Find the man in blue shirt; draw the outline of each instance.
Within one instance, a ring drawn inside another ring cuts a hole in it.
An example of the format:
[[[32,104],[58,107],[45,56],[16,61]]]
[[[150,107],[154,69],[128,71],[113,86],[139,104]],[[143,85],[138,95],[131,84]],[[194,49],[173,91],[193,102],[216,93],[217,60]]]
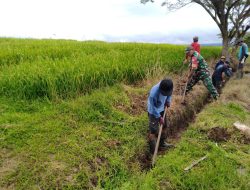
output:
[[[164,149],[171,146],[170,144],[165,143],[166,135],[166,125],[164,125],[164,119],[166,118],[163,118],[165,107],[170,107],[171,102],[171,98],[173,90],[173,83],[171,79],[164,79],[154,86],[152,88],[150,91],[148,99],[148,107],[149,127],[149,143],[150,151],[153,155],[155,148],[159,130],[159,124],[162,124],[163,126],[162,134],[161,135],[159,147],[160,149]]]
[[[226,60],[225,56],[222,55],[219,61],[217,62],[215,66],[215,71],[216,69],[219,65],[224,65],[225,63],[225,58]]]
[[[244,66],[246,60],[249,55],[248,54],[248,47],[246,43],[244,43],[243,39],[239,39],[237,45],[241,46],[240,47],[239,53],[238,54],[238,58],[239,62],[238,67],[237,78],[242,78],[243,76],[243,72],[244,74],[243,70]]]
[[[231,77],[232,75],[232,71],[229,65],[229,63],[227,60],[226,62],[216,65],[214,72],[212,76],[212,80],[213,84],[217,90],[219,94],[220,93],[221,93],[222,84],[223,78],[222,79],[222,75],[224,72],[227,77]]]

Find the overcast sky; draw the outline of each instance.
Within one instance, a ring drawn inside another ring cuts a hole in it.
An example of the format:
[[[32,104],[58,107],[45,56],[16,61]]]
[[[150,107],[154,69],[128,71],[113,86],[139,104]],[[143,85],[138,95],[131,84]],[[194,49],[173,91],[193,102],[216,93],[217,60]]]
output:
[[[193,36],[197,35],[200,39],[200,43],[217,43],[222,41],[217,36],[219,29],[215,23],[205,11],[200,6],[196,5],[189,6],[175,12],[169,13],[166,8],[160,6],[160,0],[155,3],[140,4],[140,0],[0,0],[0,37],[16,37],[68,39],[87,40],[119,41],[124,42],[130,41],[143,42],[186,44],[191,42]]]

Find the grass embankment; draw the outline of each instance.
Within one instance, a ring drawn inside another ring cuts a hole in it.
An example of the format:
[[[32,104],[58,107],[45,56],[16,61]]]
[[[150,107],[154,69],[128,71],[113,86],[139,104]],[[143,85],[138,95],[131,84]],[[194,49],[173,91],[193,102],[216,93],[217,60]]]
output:
[[[145,107],[136,101],[146,100],[145,94],[152,84],[149,84],[143,88],[133,88],[120,85],[95,91],[94,93],[72,100],[59,102],[55,105],[49,102],[34,101],[30,102],[24,101],[15,102],[1,98],[1,154],[0,164],[1,186],[5,188],[26,189],[47,189],[51,188],[78,189],[100,187],[107,189],[225,189],[235,188],[242,189],[248,189],[249,169],[249,145],[240,132],[233,130],[232,123],[239,120],[250,126],[249,100],[247,96],[249,92],[247,81],[238,81],[229,81],[231,85],[226,87],[220,100],[207,106],[197,117],[195,121],[182,136],[181,141],[176,144],[176,148],[159,157],[155,168],[145,173],[141,168],[137,155],[144,154],[147,148],[146,140],[147,118],[145,111]],[[225,142],[217,143],[210,139],[211,128],[218,127],[227,129],[230,136]],[[183,169],[204,155],[208,155],[208,158],[193,168],[188,172],[184,172]],[[237,93],[241,92],[238,98],[234,98]],[[233,97],[233,102],[229,102]]]
[[[90,95],[83,96],[73,100],[56,103],[37,101],[13,101],[9,99],[1,98],[0,102],[1,106],[1,131],[0,139],[1,143],[0,170],[0,186],[4,188],[27,189],[48,189],[52,188],[77,189],[81,189],[90,188],[95,186],[104,187],[108,189],[118,187],[128,179],[140,171],[140,166],[139,161],[135,159],[137,154],[144,151],[146,131],[145,115],[137,117],[129,115],[130,106],[131,106],[129,98],[122,86],[113,86],[115,87],[98,90]],[[122,106],[126,111],[120,111],[117,107]]]
[[[144,174],[124,184],[122,189],[216,189],[238,189],[245,190],[250,189],[250,145],[250,140],[240,132],[233,128],[233,122],[240,121],[250,126],[250,101],[249,96],[250,92],[249,83],[249,76],[243,79],[239,80],[231,79],[223,90],[223,93],[219,100],[206,106],[202,112],[198,114],[195,120],[182,135],[181,139],[176,148],[159,157],[155,168]],[[187,172],[183,170],[191,164],[207,154],[207,158]]]

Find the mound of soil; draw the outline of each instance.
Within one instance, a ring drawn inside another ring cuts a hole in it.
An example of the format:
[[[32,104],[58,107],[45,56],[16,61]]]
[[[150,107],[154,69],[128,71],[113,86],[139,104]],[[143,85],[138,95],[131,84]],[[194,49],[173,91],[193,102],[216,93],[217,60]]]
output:
[[[151,170],[152,156],[149,152],[145,152],[147,153],[137,155],[137,159],[139,160],[141,167],[142,171],[148,171],[150,168]]]
[[[224,142],[229,140],[231,136],[231,135],[227,130],[226,128],[216,127],[213,128],[208,131],[208,137],[209,139],[214,141],[217,142]]]

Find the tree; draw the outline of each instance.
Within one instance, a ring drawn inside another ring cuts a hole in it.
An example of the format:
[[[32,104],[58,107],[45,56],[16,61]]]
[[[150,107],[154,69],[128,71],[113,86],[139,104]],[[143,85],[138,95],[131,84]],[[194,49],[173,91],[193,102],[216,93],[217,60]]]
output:
[[[168,10],[173,11],[181,8],[191,3],[195,3],[203,7],[215,22],[219,28],[221,32],[223,47],[222,54],[229,56],[228,49],[230,44],[234,40],[244,36],[250,27],[250,0],[165,0],[162,4],[162,6],[166,6]],[[141,3],[154,2],[154,0],[141,0]]]
[[[249,48],[250,46],[250,32],[246,34],[245,37],[245,42],[248,46]]]

